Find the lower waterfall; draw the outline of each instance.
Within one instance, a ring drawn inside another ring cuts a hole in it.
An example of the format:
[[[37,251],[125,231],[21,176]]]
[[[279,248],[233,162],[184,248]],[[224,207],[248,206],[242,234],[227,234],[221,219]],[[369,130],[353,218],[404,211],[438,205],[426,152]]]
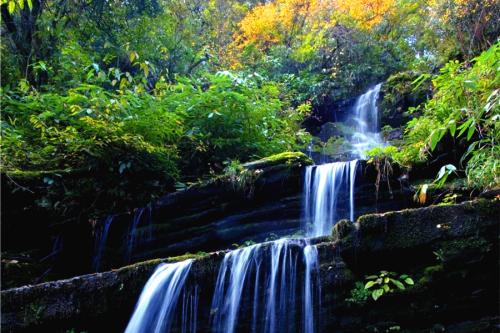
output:
[[[176,315],[177,309],[177,305],[181,293],[184,289],[185,282],[193,261],[189,259],[178,263],[160,264],[143,289],[133,314],[124,333],[160,333],[169,332]],[[190,312],[195,319],[197,309],[192,309],[197,302],[196,297],[184,296],[183,302],[182,321],[183,332],[195,332],[196,330],[196,323],[187,318]],[[190,328],[192,330],[186,331],[186,328]]]
[[[227,253],[220,267],[213,299],[211,312],[213,315],[211,325],[213,333],[254,332],[274,333],[285,332],[295,332],[314,333],[316,320],[313,310],[315,302],[319,302],[319,270],[316,247],[300,239],[282,239],[269,243],[258,244]],[[247,323],[248,327],[243,327],[241,323]]]

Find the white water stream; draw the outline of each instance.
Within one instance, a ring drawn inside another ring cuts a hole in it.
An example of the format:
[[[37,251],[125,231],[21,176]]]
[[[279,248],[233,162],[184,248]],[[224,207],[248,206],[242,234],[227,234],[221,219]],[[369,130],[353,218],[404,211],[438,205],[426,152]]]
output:
[[[312,333],[319,332],[319,313],[313,310],[320,308],[321,296],[319,278],[318,248],[304,239],[280,239],[273,242],[257,244],[226,253],[220,266],[212,300],[210,315],[210,330],[215,333],[256,332],[270,333],[293,332]],[[365,151],[382,143],[378,129],[378,111],[376,105],[380,90],[379,84],[358,98],[347,121],[355,128],[349,140],[353,148],[351,153],[358,159],[312,166],[306,169],[304,187],[304,212],[305,230],[308,236],[321,236],[330,234],[332,226],[341,218],[355,219],[354,201],[356,172],[359,159],[365,158]],[[181,313],[180,327],[175,331],[195,333],[197,329],[198,297],[197,287],[189,289],[195,292],[187,292],[185,285],[192,261],[188,260],[177,263],[160,265],[146,284],[125,333],[154,332],[169,332],[175,319],[175,312]],[[137,213],[131,226],[134,231],[143,211]],[[132,252],[134,241],[133,237],[128,244],[127,257]],[[104,242],[109,225],[105,224],[103,235]],[[182,302],[178,307],[178,303],[182,292]]]

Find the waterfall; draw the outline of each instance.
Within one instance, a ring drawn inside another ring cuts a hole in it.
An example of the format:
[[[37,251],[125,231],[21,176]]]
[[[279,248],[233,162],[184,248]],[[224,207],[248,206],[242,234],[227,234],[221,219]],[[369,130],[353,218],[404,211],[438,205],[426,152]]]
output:
[[[113,221],[114,216],[110,214],[100,225],[99,232],[96,232],[95,241],[94,252],[93,263],[93,267],[96,272],[99,271],[105,247],[106,242],[108,237],[109,229]]]
[[[366,158],[365,151],[371,149],[384,143],[379,132],[379,114],[377,105],[377,101],[380,93],[381,84],[377,84],[376,86],[370,89],[364,94],[358,97],[348,120],[350,122],[354,124],[354,132],[350,140],[353,146],[354,154],[359,158]]]
[[[125,263],[130,263],[132,259],[133,252],[136,247],[146,242],[149,242],[153,240],[153,220],[152,216],[153,212],[152,204],[149,204],[145,207],[135,209],[134,215],[130,223],[127,234],[126,233],[123,248],[123,258]],[[142,221],[142,228],[138,229],[138,228]]]
[[[136,209],[127,234],[126,235],[126,240],[124,248],[124,262],[129,263],[131,259],[133,248],[134,248],[137,236],[136,235],[136,230],[138,225],[145,210],[145,208],[139,208],[137,209]]]
[[[227,253],[220,267],[212,304],[212,332],[219,333],[230,333],[244,331],[272,333],[300,331],[301,327],[307,328],[306,333],[314,333],[314,317],[312,308],[319,300],[319,285],[313,276],[317,277],[319,268],[315,246],[307,244],[306,240],[292,239],[281,239],[274,242],[254,245]],[[238,322],[250,322],[249,327],[239,327]],[[301,288],[299,280],[303,280],[303,288]],[[242,315],[246,320],[237,320]],[[303,324],[297,321],[302,317]],[[303,276],[299,273],[304,271]]]
[[[188,291],[184,290],[182,298],[181,328],[181,333],[196,333],[197,327],[197,317],[199,298],[199,292],[198,287],[196,284],[193,288],[189,289]]]
[[[216,333],[253,332],[273,333],[288,332],[314,333],[320,331],[318,316],[321,299],[318,250],[305,239],[288,239],[284,238],[273,242],[257,244],[226,253],[219,268],[210,310],[210,331]],[[175,322],[175,331],[195,333],[198,327],[197,321],[199,292],[197,286],[184,286],[192,261],[188,260],[182,262],[160,265],[144,287],[135,310],[125,332],[168,332]],[[320,236],[329,234],[334,223],[341,218],[355,219],[354,200],[356,171],[358,167],[358,159],[312,166],[306,168],[304,186],[304,219],[308,236]],[[378,111],[376,105],[380,89],[378,84],[358,98],[347,121],[353,125],[354,133],[348,138],[353,147],[352,154],[357,158],[363,158],[366,149],[382,143],[378,130]],[[144,210],[136,211],[130,227],[130,235],[127,241],[126,253],[129,258],[137,239],[135,233]],[[105,241],[110,222],[104,224],[103,237]],[[311,144],[307,152],[312,153]]]
[[[319,266],[317,247],[310,245],[306,245],[304,248],[305,270],[304,277],[304,289],[303,293],[304,297],[303,306],[303,311],[304,315],[303,322],[303,333],[315,333],[314,319],[315,291],[313,281],[313,273],[319,271]],[[319,275],[317,275],[317,299],[320,295],[320,290]]]
[[[166,264],[160,264],[146,284],[140,296],[133,314],[124,333],[160,333],[169,332],[175,317],[177,304],[182,291],[192,263],[191,259],[179,262]],[[183,333],[188,327],[190,332],[196,332],[196,324],[188,318],[189,312],[196,321],[197,289],[195,293],[188,296],[183,296],[183,307],[181,324]]]
[[[352,161],[331,163],[307,167],[305,176],[304,187],[304,222],[306,230],[308,236],[315,237],[329,234],[334,223],[342,218],[348,218],[354,221],[354,191],[356,171],[358,163],[357,159]],[[339,209],[346,206],[349,208],[344,213]]]
[[[321,236],[330,234],[332,226],[340,219],[348,218],[353,222],[355,218],[354,207],[355,181],[358,159],[349,161],[337,162],[311,166],[306,167],[304,182],[304,200],[303,205],[305,229],[308,236]],[[357,99],[346,121],[353,129],[353,133],[348,139],[352,147],[352,155],[360,159],[366,158],[365,151],[383,144],[379,131],[379,117],[377,105],[381,84],[378,84]]]

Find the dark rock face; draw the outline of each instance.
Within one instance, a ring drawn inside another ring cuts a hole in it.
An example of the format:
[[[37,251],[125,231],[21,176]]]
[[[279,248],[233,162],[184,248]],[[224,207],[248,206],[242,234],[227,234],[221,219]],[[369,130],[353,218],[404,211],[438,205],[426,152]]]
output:
[[[235,188],[233,184],[224,179],[194,186],[184,191],[168,195],[159,200],[151,211],[152,219],[148,222],[145,217],[138,224],[134,232],[137,236],[131,254],[130,261],[135,262],[154,258],[181,255],[187,252],[210,251],[231,247],[235,243],[240,245],[247,241],[260,242],[284,236],[296,234],[301,228],[302,208],[303,175],[306,163],[302,162],[294,164],[282,163],[264,167],[258,162],[245,165],[250,172],[259,174],[256,179],[244,189]],[[396,181],[400,174],[398,170],[385,182],[380,183],[378,197],[375,182],[377,176],[376,171],[372,165],[360,162],[356,179],[355,199],[357,216],[368,213],[381,212],[409,207],[412,203],[413,190]],[[129,232],[132,215],[118,217],[111,227],[102,267],[119,267],[128,263],[123,261],[124,239]],[[349,207],[347,203],[339,203],[339,207]]]
[[[361,217],[355,225],[345,222],[338,223],[334,229],[335,246],[339,248],[340,256],[345,265],[358,281],[367,282],[362,277],[386,270],[409,274],[415,281],[415,287],[384,296],[377,303],[370,300],[363,304],[354,304],[347,302],[331,302],[328,312],[336,318],[329,325],[328,331],[355,332],[382,332],[398,325],[404,332],[496,332],[495,322],[498,318],[498,278],[500,204],[498,200],[490,201],[480,200],[456,205],[430,207]],[[345,292],[345,297],[351,296]]]
[[[400,72],[389,77],[382,87],[380,98],[381,120],[382,126],[388,125],[393,128],[397,128],[406,124],[409,120],[415,116],[408,113],[408,109],[419,105],[427,100],[431,95],[431,81],[424,82],[417,89],[413,83],[418,78],[420,74],[415,72]]]
[[[208,182],[196,184],[185,190],[169,194],[139,211],[115,215],[110,225],[100,264],[100,271],[150,259],[229,248],[235,243],[240,245],[248,241],[259,242],[297,233],[301,226],[303,179],[304,168],[312,162],[303,153],[285,153],[273,157],[245,164],[244,169],[235,174],[215,178]],[[31,266],[23,267],[24,263],[16,257],[5,259],[2,263],[2,277],[4,289],[42,281],[46,271],[55,273],[44,278],[50,280],[93,272],[91,265],[95,246],[92,245],[96,236],[103,227],[101,220],[96,226],[81,223],[61,233],[56,230],[43,230],[36,234],[47,244],[42,247],[44,255],[53,254],[39,266],[33,259]],[[393,174],[376,186],[377,172],[373,165],[361,161],[356,176],[355,202],[357,215],[401,209],[412,206],[413,190],[409,185],[399,181],[402,172],[395,168]],[[51,241],[59,239],[59,247],[52,246]],[[139,217],[133,227],[134,214]],[[80,273],[74,274],[77,267]]]
[[[321,269],[322,294],[321,319],[317,332],[381,332],[399,330],[405,332],[496,332],[498,319],[498,270],[500,201],[496,200],[480,200],[455,205],[431,207],[363,216],[354,224],[347,221],[339,222],[334,228],[333,237],[313,240],[317,245]],[[103,273],[82,276],[70,279],[2,291],[2,332],[54,332],[74,329],[92,332],[116,332],[123,331],[142,287],[157,265],[165,260],[154,260]],[[369,298],[363,302],[355,303],[345,300],[351,297],[350,291],[356,281],[365,282],[364,275],[378,274],[379,269],[409,274],[416,283],[413,287],[385,295],[376,302]],[[200,332],[207,332],[211,298],[219,265],[223,256],[222,252],[200,256],[194,261],[188,283],[195,283],[201,287],[198,328]]]
[[[272,233],[285,234],[292,233],[300,222],[296,219],[300,216],[300,196],[303,168],[312,162],[303,153],[284,153],[243,165],[242,173],[217,177],[207,182],[194,185],[184,191],[168,194],[146,207],[136,227],[132,228],[133,212],[115,215],[110,226],[101,265],[101,270],[143,260],[192,252],[214,250],[247,240],[262,241]],[[53,216],[35,209],[29,210],[27,215],[11,205],[4,205],[8,212],[2,224],[2,236],[6,241],[2,243],[2,273],[3,287],[12,287],[44,280],[84,274],[92,271],[95,234],[102,230],[102,221],[93,226],[89,221],[60,225],[51,222]],[[15,196],[2,195],[2,199],[12,202],[34,203],[33,194],[19,191]],[[133,252],[127,256],[128,246]]]
[[[135,262],[147,259],[183,254],[187,252],[210,251],[230,247],[233,243],[241,244],[246,241],[261,242],[273,234],[277,237],[295,232],[300,227],[302,179],[303,169],[312,162],[303,153],[286,153],[286,154],[245,164],[244,169],[236,175],[220,177],[207,182],[192,186],[186,190],[167,195],[158,200],[150,211],[151,219],[143,218],[133,232],[136,237],[131,253],[130,261]],[[124,247],[128,245],[123,241],[130,232],[131,214],[118,217],[111,227],[104,257],[104,267],[118,267],[124,264],[123,259]]]

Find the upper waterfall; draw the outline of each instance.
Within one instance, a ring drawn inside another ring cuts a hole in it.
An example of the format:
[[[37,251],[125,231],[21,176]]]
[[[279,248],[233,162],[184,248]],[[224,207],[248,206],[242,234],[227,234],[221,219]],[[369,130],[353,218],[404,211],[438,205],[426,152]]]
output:
[[[366,151],[379,145],[384,144],[380,134],[379,115],[377,104],[381,88],[381,84],[378,84],[369,90],[358,98],[347,120],[354,125],[354,131],[350,139],[353,148],[353,152],[356,157],[362,159],[366,158]]]
[[[366,159],[366,151],[370,149],[383,144],[379,129],[379,114],[377,104],[382,84],[378,84],[362,95],[358,97],[345,122],[351,129],[350,134],[346,137],[351,151],[350,155],[356,159],[345,161],[329,163],[307,167],[305,172],[303,214],[305,229],[308,236],[316,237],[329,234],[331,228],[339,219],[346,218],[354,220],[355,216],[354,205],[355,179],[358,166],[358,159]]]

